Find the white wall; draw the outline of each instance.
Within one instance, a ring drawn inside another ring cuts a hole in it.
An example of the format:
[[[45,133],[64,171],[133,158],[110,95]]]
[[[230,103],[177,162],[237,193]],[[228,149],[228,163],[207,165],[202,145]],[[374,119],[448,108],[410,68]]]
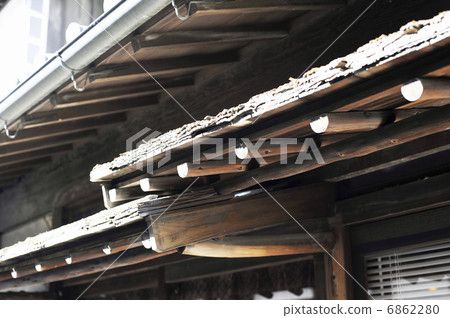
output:
[[[0,13],[0,100],[14,88],[18,82],[24,80],[45,61],[47,34],[48,12],[49,0],[10,0]]]

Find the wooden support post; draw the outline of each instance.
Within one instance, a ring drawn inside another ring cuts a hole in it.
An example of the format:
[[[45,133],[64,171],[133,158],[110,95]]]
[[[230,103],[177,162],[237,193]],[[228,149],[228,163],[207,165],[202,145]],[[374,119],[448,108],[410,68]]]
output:
[[[225,257],[229,258],[246,257],[257,257],[302,254],[318,253],[323,252],[322,246],[329,252],[334,248],[335,239],[333,233],[312,233],[312,237],[319,242],[321,246],[318,245],[310,236],[305,233],[297,234],[283,234],[268,236],[241,236],[227,237],[198,243],[186,246],[182,253],[187,255],[191,255],[209,257]]]
[[[167,298],[166,284],[165,275],[165,268],[166,267],[162,266],[158,268],[158,291],[159,299],[162,300],[166,300]]]
[[[243,172],[247,170],[247,164],[230,164],[228,160],[217,160],[211,161],[202,162],[198,164],[190,163],[184,163],[177,166],[177,170],[178,174],[181,178],[194,177],[223,174]]]
[[[450,98],[450,79],[432,78],[426,78],[422,79],[416,78],[405,84],[401,87],[401,93],[405,99],[411,102],[422,100],[443,99]]]
[[[352,268],[351,266],[349,236],[348,229],[342,226],[338,226],[333,229],[336,235],[336,246],[331,255],[333,256],[334,260],[327,256],[330,267],[329,272],[331,275],[330,279],[332,283],[331,294],[328,299],[337,300],[345,300],[352,299],[353,295],[353,282],[351,278],[347,273],[352,274]]]
[[[110,195],[109,193],[110,189],[110,185],[106,183],[102,183],[101,186],[102,192],[103,202],[106,209],[110,209],[115,206],[114,205],[112,201],[110,199]]]
[[[316,300],[327,300],[332,293],[331,281],[329,280],[330,276],[328,272],[330,267],[329,261],[330,259],[328,255],[324,253],[319,253],[314,255],[314,292]]]

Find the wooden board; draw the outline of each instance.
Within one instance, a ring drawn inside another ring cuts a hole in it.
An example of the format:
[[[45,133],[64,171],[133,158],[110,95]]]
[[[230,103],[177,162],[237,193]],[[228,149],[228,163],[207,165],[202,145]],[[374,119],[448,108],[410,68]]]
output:
[[[152,232],[155,244],[154,250],[164,251],[212,238],[290,222],[292,218],[270,197],[263,193],[248,198],[242,197],[218,203],[180,210],[172,213],[170,211],[159,215],[151,215],[148,221],[152,226]],[[302,188],[295,188],[274,192],[273,195],[290,214],[300,222],[305,219],[316,218],[331,215],[334,199],[334,186],[330,184],[317,184]]]

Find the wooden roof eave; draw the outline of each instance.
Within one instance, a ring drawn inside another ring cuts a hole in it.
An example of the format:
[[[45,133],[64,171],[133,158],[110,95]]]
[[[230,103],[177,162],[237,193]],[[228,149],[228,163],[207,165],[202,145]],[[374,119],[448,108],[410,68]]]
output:
[[[407,24],[401,30],[387,36],[382,36],[363,46],[357,51],[342,58],[337,59],[322,67],[312,69],[299,79],[295,79],[277,88],[253,97],[246,103],[223,111],[215,116],[209,116],[202,120],[182,126],[154,139],[149,143],[122,155],[108,163],[96,165],[93,169],[90,176],[92,182],[106,182],[131,173],[151,159],[155,162],[162,157],[167,149],[172,151],[172,160],[167,165],[176,167],[185,150],[202,139],[230,134],[248,137],[274,137],[282,132],[309,125],[309,119],[324,112],[349,110],[367,97],[397,86],[410,79],[405,77],[405,69],[397,77],[386,71],[408,66],[410,62],[447,46],[450,41],[450,12],[444,12],[431,19]],[[358,95],[327,104],[323,101],[328,97],[343,92],[347,89],[351,91],[354,86]],[[261,122],[278,116],[276,126],[264,127]],[[425,68],[420,75],[424,75],[437,70]],[[388,82],[382,77],[386,75],[392,80]],[[366,91],[362,91],[360,86],[367,87]],[[253,125],[254,120],[258,120],[258,124]],[[416,67],[415,72],[421,72]]]

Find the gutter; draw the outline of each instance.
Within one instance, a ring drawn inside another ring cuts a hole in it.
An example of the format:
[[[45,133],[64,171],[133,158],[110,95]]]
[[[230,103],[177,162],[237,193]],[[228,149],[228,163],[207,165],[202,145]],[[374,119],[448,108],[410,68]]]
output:
[[[0,102],[0,133],[6,125],[11,125],[27,112],[69,80],[72,75],[72,70],[76,72],[83,70],[89,66],[89,64],[115,45],[171,3],[171,0],[127,0],[121,2],[112,9],[102,15],[96,20],[74,40],[62,48],[39,69],[26,80],[18,86]]]

